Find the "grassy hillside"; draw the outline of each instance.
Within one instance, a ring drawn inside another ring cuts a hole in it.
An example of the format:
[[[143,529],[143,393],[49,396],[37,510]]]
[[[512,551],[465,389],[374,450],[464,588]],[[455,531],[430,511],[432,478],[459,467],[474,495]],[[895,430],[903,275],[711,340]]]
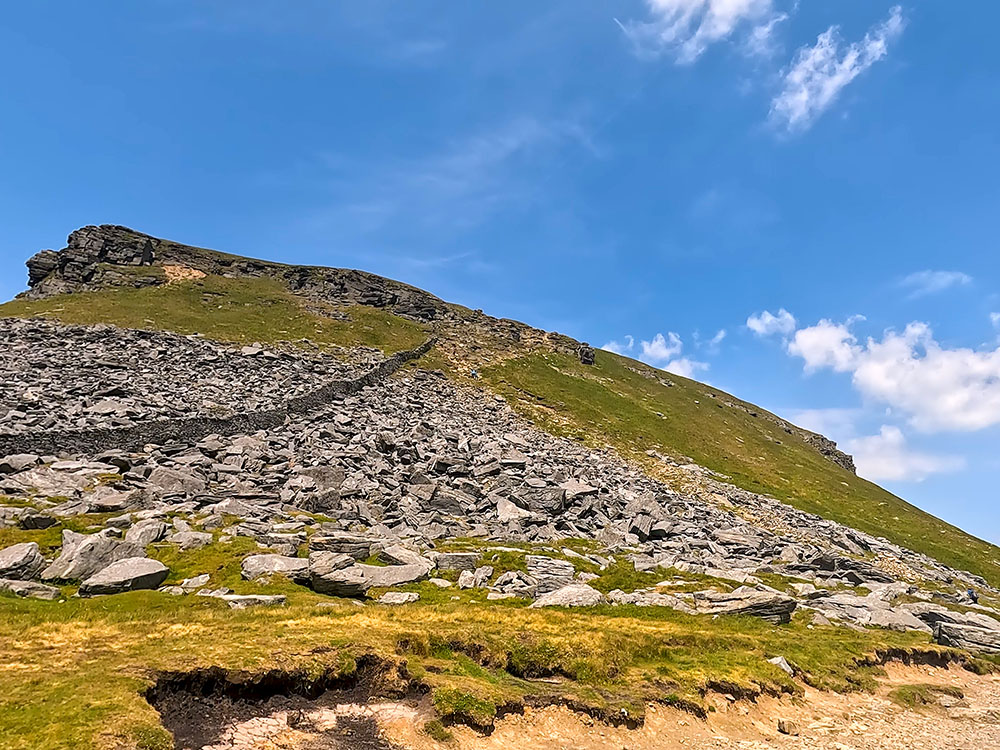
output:
[[[801,439],[761,416],[765,412],[701,383],[665,373],[612,353],[599,350],[595,367],[585,366],[565,355],[538,353],[507,361],[483,371],[485,381],[555,433],[579,437],[595,445],[608,443],[624,453],[643,460],[650,447],[674,456],[685,456],[710,469],[727,475],[736,486],[776,497],[796,507],[845,524],[927,554],[947,564],[982,575],[995,586],[1000,585],[1000,548],[978,539],[922,511],[876,485],[858,477],[829,461]],[[660,382],[666,376],[673,386]]]
[[[754,618],[689,616],[667,608],[602,607],[584,612],[524,609],[525,602],[485,603],[482,592],[449,590],[446,597],[430,582],[408,587],[421,592],[422,602],[401,609],[333,600],[289,584],[260,585],[239,580],[239,558],[247,552],[247,539],[201,549],[174,573],[211,571],[212,586],[227,585],[242,593],[282,591],[290,597],[285,607],[236,611],[206,597],[172,597],[145,591],[93,599],[68,599],[64,604],[0,598],[0,746],[7,750],[74,750],[81,747],[124,750],[167,750],[174,745],[142,694],[158,670],[185,671],[209,667],[256,672],[278,669],[317,676],[327,671],[350,674],[360,656],[370,654],[405,665],[409,673],[426,685],[441,716],[489,727],[500,708],[521,706],[526,698],[587,706],[596,715],[617,716],[623,708],[634,718],[643,715],[647,700],[704,710],[704,690],[714,685],[736,695],[801,691],[801,687],[766,659],[781,654],[803,671],[814,686],[844,691],[871,688],[879,668],[864,665],[866,655],[893,649],[943,654],[947,649],[927,644],[925,635],[828,627],[811,628],[805,614],[781,627]]]
[[[182,334],[200,333],[210,338],[240,343],[309,340],[319,345],[372,346],[389,353],[414,347],[427,338],[427,332],[418,324],[372,307],[355,306],[347,310],[349,322],[320,315],[321,303],[310,303],[309,309],[279,282],[261,278],[231,278],[208,276],[200,279],[141,289],[125,288],[55,296],[39,300],[16,300],[0,305],[0,316],[19,317],[46,317],[73,324],[109,323],[124,327],[175,331]]]

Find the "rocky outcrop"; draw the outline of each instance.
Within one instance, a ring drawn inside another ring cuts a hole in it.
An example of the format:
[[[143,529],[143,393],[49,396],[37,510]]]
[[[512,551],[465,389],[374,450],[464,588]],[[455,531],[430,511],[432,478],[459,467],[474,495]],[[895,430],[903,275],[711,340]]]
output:
[[[29,272],[29,298],[110,286],[148,286],[166,282],[165,274],[128,273],[128,269],[149,269],[154,267],[177,266],[207,274],[273,278],[285,281],[291,289],[306,296],[342,305],[364,305],[391,309],[396,314],[425,321],[436,319],[448,313],[448,306],[437,297],[414,287],[361,271],[318,267],[294,266],[231,255],[156,238],[122,226],[103,225],[83,227],[69,234],[65,248],[58,251],[44,250],[27,260]]]
[[[89,535],[64,530],[62,536],[62,550],[56,560],[43,571],[41,576],[43,580],[52,581],[85,579],[102,570],[112,563],[124,559],[142,556],[145,552],[140,546],[120,541],[110,533],[103,532]]]
[[[994,630],[978,627],[953,623],[939,622],[935,627],[934,633],[935,641],[943,645],[964,649],[973,652],[995,654],[1000,653],[1000,630]]]
[[[122,593],[128,591],[157,588],[169,574],[168,568],[159,561],[143,557],[131,557],[116,561],[83,581],[79,589],[79,595],[84,597]]]
[[[0,578],[20,580],[28,580],[37,576],[45,566],[45,561],[40,552],[36,542],[15,544],[0,551]]]
[[[480,310],[469,310],[448,304],[433,295],[403,283],[358,270],[289,265],[238,256],[163,240],[120,225],[86,226],[71,233],[63,250],[42,250],[27,261],[30,288],[23,296],[37,298],[54,294],[109,287],[142,287],[166,283],[169,279],[165,268],[185,279],[209,274],[241,277],[278,279],[303,298],[338,305],[361,305],[381,308],[418,321],[454,324],[455,338],[464,343],[471,331],[502,349],[534,344],[575,356],[585,365],[595,364],[595,349],[560,334],[544,332],[513,320],[491,318]],[[729,404],[771,420],[814,447],[820,454],[853,473],[853,458],[839,450],[833,441],[795,426],[775,416],[758,412],[740,401]]]

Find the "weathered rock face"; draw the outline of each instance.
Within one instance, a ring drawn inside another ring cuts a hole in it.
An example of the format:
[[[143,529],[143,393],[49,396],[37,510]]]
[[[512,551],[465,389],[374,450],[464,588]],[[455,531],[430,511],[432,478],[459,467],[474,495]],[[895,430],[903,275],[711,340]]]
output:
[[[1000,630],[992,630],[974,626],[943,622],[939,622],[935,627],[934,635],[937,642],[943,645],[965,649],[975,652],[996,654],[1000,652]]]
[[[430,321],[447,312],[447,306],[441,300],[426,292],[404,284],[360,271],[287,265],[229,255],[156,238],[121,226],[103,225],[83,227],[70,234],[65,248],[59,251],[43,250],[28,260],[30,298],[107,286],[146,286],[164,283],[166,275],[129,273],[124,269],[147,268],[155,264],[159,266],[176,266],[208,274],[277,278],[283,280],[295,291],[338,304],[356,304],[390,308],[398,314]]]
[[[144,555],[144,550],[136,545],[120,541],[113,536],[103,533],[86,535],[64,529],[63,534],[62,550],[58,558],[42,572],[42,579],[50,581],[86,579],[116,561]]]
[[[60,597],[61,593],[58,588],[30,581],[0,578],[0,593],[10,593],[23,598],[32,598],[50,601],[54,601]]]
[[[45,561],[39,551],[39,547],[35,542],[16,544],[0,551],[0,578],[20,580],[28,580],[36,577],[45,566]]]
[[[131,557],[116,561],[82,582],[78,592],[80,596],[91,596],[122,593],[126,591],[157,588],[169,574],[168,568],[159,561],[143,557]]]
[[[244,559],[241,564],[241,576],[246,580],[253,580],[258,578],[276,574],[296,580],[308,580],[309,562],[306,558],[298,558],[272,554],[253,555]]]
[[[587,584],[578,583],[567,585],[543,595],[530,606],[536,608],[557,606],[568,607],[578,607],[595,606],[606,601],[604,595]]]

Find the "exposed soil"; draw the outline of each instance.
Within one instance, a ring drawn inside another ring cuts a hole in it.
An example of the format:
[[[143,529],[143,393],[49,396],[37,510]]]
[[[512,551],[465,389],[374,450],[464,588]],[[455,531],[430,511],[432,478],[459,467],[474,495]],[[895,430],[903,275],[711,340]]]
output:
[[[454,739],[445,745],[429,737],[422,729],[433,714],[428,701],[414,694],[388,701],[371,699],[370,687],[360,684],[349,690],[328,690],[319,696],[275,695],[262,701],[220,694],[198,695],[184,691],[165,692],[156,702],[166,725],[175,734],[178,750],[439,750],[447,746],[455,750],[679,750],[683,748],[715,748],[719,750],[972,750],[1000,749],[1000,676],[977,676],[957,666],[946,668],[890,664],[876,694],[830,694],[806,688],[801,698],[762,697],[753,703],[718,694],[711,696],[712,710],[705,721],[678,709],[650,705],[644,725],[638,728],[613,727],[565,707],[530,708],[502,717],[488,736],[464,726],[450,727]],[[961,690],[964,699],[939,694],[933,703],[918,710],[905,708],[889,698],[895,688],[908,685],[945,685]],[[778,731],[779,720],[793,724],[795,737]]]

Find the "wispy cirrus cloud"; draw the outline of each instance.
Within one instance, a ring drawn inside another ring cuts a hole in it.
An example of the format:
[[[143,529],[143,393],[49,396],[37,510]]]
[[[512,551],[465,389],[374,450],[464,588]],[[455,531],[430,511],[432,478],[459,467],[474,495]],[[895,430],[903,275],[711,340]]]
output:
[[[901,7],[897,5],[892,8],[887,19],[871,28],[862,40],[844,45],[837,26],[831,26],[819,35],[814,45],[801,47],[792,62],[783,73],[781,90],[772,100],[770,118],[775,125],[791,132],[800,132],[809,128],[833,103],[846,86],[887,55],[890,42],[900,36],[905,24]]]
[[[923,270],[908,275],[899,280],[898,286],[908,291],[908,298],[916,298],[941,292],[954,287],[968,285],[973,281],[972,277],[965,273],[957,271]]]
[[[772,0],[645,0],[649,20],[617,22],[631,42],[636,54],[650,58],[670,53],[679,64],[692,64],[713,44],[738,37],[743,40],[746,50],[760,54],[770,53],[774,29],[787,15],[777,11]]]

